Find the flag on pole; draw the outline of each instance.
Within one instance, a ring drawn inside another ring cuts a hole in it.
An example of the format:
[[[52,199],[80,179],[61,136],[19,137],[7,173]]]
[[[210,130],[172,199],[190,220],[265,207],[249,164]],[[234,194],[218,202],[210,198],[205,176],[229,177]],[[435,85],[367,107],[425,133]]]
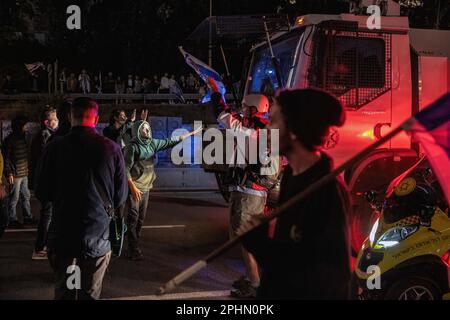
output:
[[[411,133],[414,139],[421,144],[436,175],[440,183],[448,202],[450,203],[450,93],[448,93],[430,106],[420,112],[404,125],[403,129]]]
[[[212,93],[217,92],[221,93],[225,102],[226,87],[223,82],[223,80],[219,73],[203,62],[185,51],[184,51],[182,47],[179,47],[180,51],[185,59],[186,63],[195,70],[195,71],[205,83],[208,87],[208,92],[202,100],[203,103],[206,103],[210,101],[211,95]]]
[[[41,62],[34,62],[36,63],[26,64],[25,62],[25,66],[30,73],[31,75],[35,75],[36,72],[42,67],[44,67],[45,68],[43,63]]]

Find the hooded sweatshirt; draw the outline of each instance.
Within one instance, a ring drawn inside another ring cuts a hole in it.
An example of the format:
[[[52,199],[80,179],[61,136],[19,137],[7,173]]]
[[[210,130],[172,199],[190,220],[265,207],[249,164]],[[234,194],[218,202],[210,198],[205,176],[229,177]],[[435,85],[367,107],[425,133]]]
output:
[[[141,128],[146,124],[150,125],[145,121],[138,121],[133,125],[132,130],[133,138],[130,144],[126,146],[124,151],[125,157],[126,172],[128,177],[132,179],[136,186],[141,192],[145,193],[151,190],[156,179],[156,175],[154,169],[154,164],[157,152],[172,148],[181,142],[181,138],[173,139],[169,139],[161,140],[152,138],[148,139],[143,138],[141,134]]]

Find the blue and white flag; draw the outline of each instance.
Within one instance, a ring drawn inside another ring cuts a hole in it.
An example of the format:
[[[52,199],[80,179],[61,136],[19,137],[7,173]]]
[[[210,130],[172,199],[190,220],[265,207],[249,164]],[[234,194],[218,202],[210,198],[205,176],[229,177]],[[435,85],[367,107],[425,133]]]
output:
[[[203,103],[206,103],[210,101],[211,95],[212,93],[217,92],[221,93],[225,102],[226,87],[225,86],[222,78],[219,73],[203,62],[185,51],[184,51],[182,47],[179,47],[180,51],[185,59],[186,63],[195,70],[195,71],[208,87],[208,92],[202,100]]]

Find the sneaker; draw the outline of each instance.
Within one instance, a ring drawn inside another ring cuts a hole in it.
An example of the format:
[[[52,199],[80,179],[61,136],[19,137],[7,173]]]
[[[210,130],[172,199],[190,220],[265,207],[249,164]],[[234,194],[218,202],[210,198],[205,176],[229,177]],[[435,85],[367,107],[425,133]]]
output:
[[[255,299],[257,296],[257,289],[259,289],[252,286],[253,285],[249,285],[247,286],[237,290],[231,291],[230,296],[231,294],[231,297],[239,299]]]
[[[25,218],[24,221],[24,225],[31,226],[36,226],[38,224],[39,220],[38,220],[33,217],[34,218]]]
[[[32,256],[32,260],[48,260],[48,255],[47,251],[37,251],[39,252],[34,251]]]
[[[237,280],[233,282],[232,286],[233,288],[238,290],[251,285],[251,282],[248,280],[246,276],[243,276]]]
[[[22,229],[24,227],[23,224],[22,224],[17,221],[11,221],[10,223],[9,221],[8,228],[11,229]]]

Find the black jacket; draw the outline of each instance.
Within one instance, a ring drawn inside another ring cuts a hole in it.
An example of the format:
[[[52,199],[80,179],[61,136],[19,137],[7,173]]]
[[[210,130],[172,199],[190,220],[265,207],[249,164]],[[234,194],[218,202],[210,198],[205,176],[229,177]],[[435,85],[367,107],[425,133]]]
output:
[[[45,147],[55,133],[55,132],[48,128],[44,127],[33,137],[31,144],[29,171],[30,186],[33,187],[34,185],[34,173],[38,162],[40,158]]]
[[[269,239],[267,226],[261,227],[244,239],[244,246],[254,254],[262,269],[261,285],[258,294],[260,299],[301,300],[340,300],[349,298],[350,280],[350,246],[347,220],[350,208],[350,197],[345,187],[339,180],[335,180],[312,194],[303,201],[287,211],[277,221],[274,237]],[[331,159],[324,154],[321,160],[306,172],[298,176],[292,176],[292,171],[290,167],[286,168],[281,185],[280,204],[287,202],[292,197],[331,171],[332,163]]]
[[[67,136],[55,139],[49,143],[39,161],[35,177],[35,194],[41,202],[52,202],[54,206],[53,216],[49,236],[49,250],[61,256],[74,257],[84,256],[94,258],[101,257],[110,251],[109,232],[110,218],[106,212],[104,203],[94,183],[94,178],[101,185],[108,196],[111,204],[116,208],[120,207],[125,201],[128,193],[127,180],[125,172],[123,155],[119,146],[106,138],[99,135],[94,128],[80,127],[74,127]]]
[[[27,177],[29,173],[29,156],[28,145],[26,141],[25,133],[15,133],[13,132],[5,139],[2,152],[4,157],[5,166],[4,168],[5,172],[4,173],[6,177],[11,175],[16,178],[20,178]]]
[[[131,128],[132,128],[134,122],[129,121],[118,129],[116,129],[114,125],[110,125],[103,130],[103,135],[114,142],[118,144],[123,148],[130,143],[130,142],[132,138]]]

